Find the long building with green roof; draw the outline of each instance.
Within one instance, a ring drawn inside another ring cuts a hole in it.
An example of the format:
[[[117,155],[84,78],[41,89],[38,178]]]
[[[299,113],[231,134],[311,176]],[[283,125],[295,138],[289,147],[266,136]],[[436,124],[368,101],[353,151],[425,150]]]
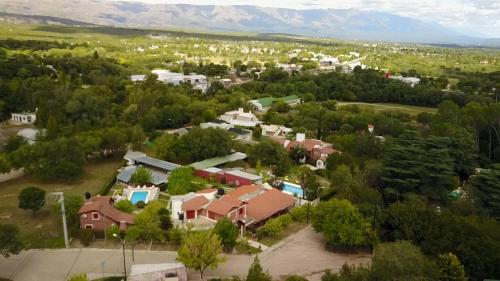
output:
[[[289,96],[274,98],[276,97],[266,97],[254,100],[251,100],[250,103],[259,111],[266,111],[270,108],[273,103],[281,101],[286,103],[292,106],[299,104],[300,104],[301,100],[297,95],[289,95]]]

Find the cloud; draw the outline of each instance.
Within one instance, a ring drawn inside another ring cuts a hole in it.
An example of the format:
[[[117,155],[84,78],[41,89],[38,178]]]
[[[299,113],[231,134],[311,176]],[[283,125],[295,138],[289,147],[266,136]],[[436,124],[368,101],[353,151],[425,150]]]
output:
[[[432,22],[436,22],[467,34],[481,35],[492,37],[500,37],[500,0],[278,0],[165,0],[126,0],[131,1],[153,3],[172,3],[227,5],[254,5],[270,7],[301,9],[333,8],[340,9],[346,9],[350,8],[357,9],[382,11]]]

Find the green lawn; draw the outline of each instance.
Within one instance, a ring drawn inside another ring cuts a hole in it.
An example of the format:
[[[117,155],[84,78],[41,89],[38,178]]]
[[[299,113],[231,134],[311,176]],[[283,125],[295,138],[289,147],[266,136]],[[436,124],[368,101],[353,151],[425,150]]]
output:
[[[75,195],[79,195],[83,196],[84,192],[88,191],[94,194],[108,181],[110,176],[122,165],[122,158],[116,158],[114,159],[109,159],[93,161],[87,164],[84,168],[84,174],[81,179],[71,183],[57,182],[46,182],[35,179],[29,176],[25,176],[5,182],[0,183],[0,218],[3,223],[12,223],[17,225],[23,233],[28,234],[39,233],[43,233],[48,236],[60,236],[61,232],[60,218],[54,214],[52,209],[55,202],[47,198],[46,204],[36,217],[32,216],[30,211],[26,211],[18,208],[18,203],[17,196],[22,189],[29,186],[35,186],[44,189],[47,193],[51,192],[60,191],[64,192],[64,196]]]
[[[356,105],[363,110],[371,110],[376,112],[385,111],[383,110],[392,111],[398,111],[412,115],[417,115],[423,112],[434,113],[438,112],[436,108],[427,107],[419,106],[413,106],[397,104],[383,103],[374,103],[352,102],[338,102],[337,105],[341,107],[344,106]]]

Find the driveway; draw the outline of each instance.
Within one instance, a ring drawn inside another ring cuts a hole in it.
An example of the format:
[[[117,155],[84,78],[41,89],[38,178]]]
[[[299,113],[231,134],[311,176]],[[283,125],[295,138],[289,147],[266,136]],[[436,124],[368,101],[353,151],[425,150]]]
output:
[[[123,272],[122,249],[94,249],[84,248],[78,249],[30,250],[9,258],[0,257],[0,277],[9,278],[16,281],[66,281],[72,274],[85,272],[92,278],[119,274]],[[263,266],[273,277],[278,278],[292,274],[300,274],[311,280],[319,280],[323,272],[328,269],[335,271],[341,268],[345,262],[351,264],[368,263],[370,259],[370,254],[356,254],[352,255],[331,253],[324,250],[322,237],[314,232],[310,226],[300,231],[261,253],[259,257]],[[241,255],[227,255],[227,261],[216,269],[206,271],[206,277],[222,277],[236,275],[245,277],[253,260],[253,256]],[[177,254],[173,251],[153,251],[135,250],[135,263],[159,263],[174,262]],[[132,263],[131,251],[127,250],[126,254],[127,270]],[[199,279],[199,274],[189,270],[189,280]]]

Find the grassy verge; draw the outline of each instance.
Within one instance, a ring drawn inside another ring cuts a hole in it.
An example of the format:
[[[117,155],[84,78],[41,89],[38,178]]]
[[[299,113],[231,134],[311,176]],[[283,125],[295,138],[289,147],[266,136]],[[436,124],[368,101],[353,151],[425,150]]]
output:
[[[278,235],[271,237],[267,236],[260,239],[259,238],[259,243],[261,243],[267,246],[271,246],[282,240],[295,233],[299,231],[307,226],[307,223],[299,221],[295,221],[282,230]]]
[[[234,248],[237,254],[248,254],[248,255],[260,253],[261,251],[261,250],[250,246],[248,243],[242,242],[238,242],[235,246],[235,248]]]

